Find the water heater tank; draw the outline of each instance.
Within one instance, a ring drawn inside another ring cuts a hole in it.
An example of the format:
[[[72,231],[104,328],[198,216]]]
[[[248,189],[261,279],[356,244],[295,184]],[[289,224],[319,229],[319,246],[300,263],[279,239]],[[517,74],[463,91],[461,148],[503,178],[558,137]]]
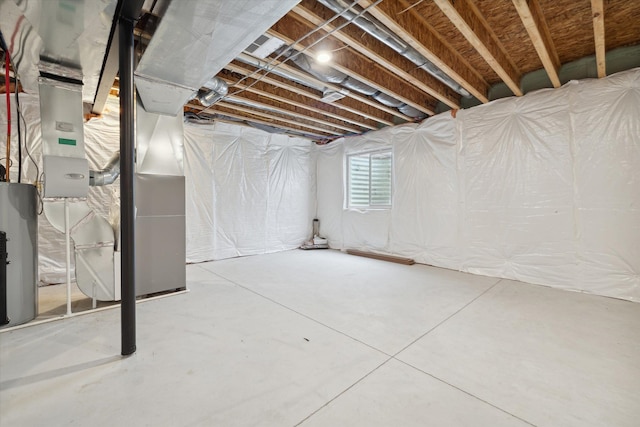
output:
[[[37,196],[36,189],[33,185],[25,184],[0,182],[0,231],[6,233],[6,244],[7,264],[0,268],[6,268],[6,275],[2,273],[2,278],[6,278],[5,286],[0,286],[0,312],[6,313],[6,317],[0,320],[0,328],[22,324],[35,318],[37,314],[37,284],[38,280],[37,269]]]

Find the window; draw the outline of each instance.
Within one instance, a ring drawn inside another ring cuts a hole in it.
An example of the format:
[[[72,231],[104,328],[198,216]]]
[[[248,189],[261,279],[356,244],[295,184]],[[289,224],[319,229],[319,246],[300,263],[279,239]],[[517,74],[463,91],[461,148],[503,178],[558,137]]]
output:
[[[382,209],[391,207],[392,189],[392,155],[391,150],[353,154],[347,157],[348,178],[347,199],[348,208],[361,208]]]

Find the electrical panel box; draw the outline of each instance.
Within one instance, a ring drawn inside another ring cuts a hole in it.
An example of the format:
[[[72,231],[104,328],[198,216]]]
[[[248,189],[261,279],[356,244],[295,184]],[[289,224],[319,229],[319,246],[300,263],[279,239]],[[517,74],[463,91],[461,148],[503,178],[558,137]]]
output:
[[[87,196],[89,185],[89,168],[87,159],[83,158],[64,157],[56,156],[43,156],[44,178],[44,198],[57,197],[74,197],[83,198]]]

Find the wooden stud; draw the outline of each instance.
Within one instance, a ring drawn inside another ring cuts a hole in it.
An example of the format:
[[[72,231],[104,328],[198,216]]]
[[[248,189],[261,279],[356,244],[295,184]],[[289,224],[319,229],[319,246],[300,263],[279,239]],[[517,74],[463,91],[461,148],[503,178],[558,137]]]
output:
[[[461,57],[442,42],[436,34],[422,24],[410,13],[401,13],[404,7],[397,1],[383,1],[368,12],[377,19],[441,70],[483,103],[488,102],[487,92],[488,84],[464,63]],[[359,0],[360,7],[367,7],[373,4],[373,0]]]
[[[333,31],[332,36],[390,71],[411,83],[416,87],[452,108],[460,108],[457,97],[452,94],[450,88],[423,70],[415,67],[416,65],[398,55],[397,53],[374,38],[368,38],[367,43],[352,26],[347,26],[339,31],[335,31],[336,26],[327,23],[322,29],[328,32]],[[321,26],[327,18],[316,15],[320,11],[312,11],[309,7],[313,5],[319,7],[319,3],[304,2],[294,8],[293,12],[315,26]]]
[[[561,85],[558,72],[560,65],[557,53],[550,37],[548,37],[549,31],[539,6],[538,0],[529,0],[529,5],[527,0],[512,0],[515,7],[534,46],[551,81],[554,87],[559,88]]]
[[[468,0],[456,0],[454,5],[450,0],[433,0],[442,11],[492,68],[511,90],[516,96],[522,96],[523,93],[519,86],[519,77],[517,71],[501,48],[492,37],[490,31],[484,24],[477,14],[477,9],[470,4]]]
[[[591,0],[591,5],[593,21],[595,48],[598,78],[606,77],[605,39],[604,10],[603,0]]]

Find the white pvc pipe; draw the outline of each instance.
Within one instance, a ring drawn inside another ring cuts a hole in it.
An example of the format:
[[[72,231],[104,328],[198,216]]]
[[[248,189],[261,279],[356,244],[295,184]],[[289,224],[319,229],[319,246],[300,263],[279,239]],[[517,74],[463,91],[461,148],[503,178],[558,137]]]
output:
[[[72,314],[71,307],[71,272],[70,267],[71,259],[70,236],[69,204],[67,197],[64,200],[65,226],[65,233],[66,255],[66,269],[67,291],[67,314],[68,316]]]
[[[92,290],[92,309],[96,309],[97,305],[96,292],[96,283],[94,280]]]

